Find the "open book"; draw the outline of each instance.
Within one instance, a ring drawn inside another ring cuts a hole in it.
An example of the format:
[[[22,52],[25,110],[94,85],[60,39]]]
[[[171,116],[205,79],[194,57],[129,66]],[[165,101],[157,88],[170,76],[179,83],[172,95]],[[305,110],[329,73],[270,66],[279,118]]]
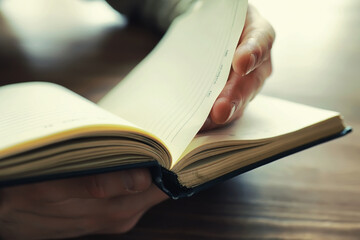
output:
[[[260,95],[251,103],[241,119],[224,128],[197,134],[208,115],[214,102],[224,86],[230,70],[232,58],[243,27],[247,6],[246,0],[207,0],[200,1],[187,13],[176,19],[164,38],[149,56],[97,104],[93,103],[62,87],[54,84],[37,82],[8,85],[0,88],[0,186],[105,172],[138,167],[147,167],[151,169],[156,184],[173,198],[188,196],[210,184],[248,170],[309,146],[343,135],[351,130],[344,127],[341,117],[338,113],[319,109]]]

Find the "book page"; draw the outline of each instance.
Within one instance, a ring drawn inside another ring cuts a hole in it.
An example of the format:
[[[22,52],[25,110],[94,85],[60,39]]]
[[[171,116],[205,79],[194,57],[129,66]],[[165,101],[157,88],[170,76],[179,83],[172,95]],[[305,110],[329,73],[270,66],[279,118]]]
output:
[[[197,2],[191,10],[176,19],[162,40],[147,58],[143,61],[104,98],[99,102],[100,106],[118,115],[152,133],[164,141],[171,153],[173,158],[177,160],[204,123],[216,99],[225,85],[230,71],[232,59],[244,25],[247,7],[247,0],[203,0]]]
[[[68,90],[56,84],[35,82],[24,83],[8,85],[0,88],[0,158],[6,157],[7,155],[48,144],[61,139],[67,136],[60,134],[69,131],[73,131],[73,134],[85,133],[91,128],[96,128],[110,131],[115,129],[132,130],[136,131],[136,126],[100,108],[95,104]]]
[[[245,111],[242,117],[226,127],[198,134],[189,145],[183,155],[184,156],[190,152],[204,145],[228,141],[240,141],[247,142],[251,141],[264,142],[262,140],[277,137],[286,134],[298,131],[299,130],[316,124],[334,117],[339,116],[339,113],[308,106],[275,98],[262,95],[258,95],[249,105]]]

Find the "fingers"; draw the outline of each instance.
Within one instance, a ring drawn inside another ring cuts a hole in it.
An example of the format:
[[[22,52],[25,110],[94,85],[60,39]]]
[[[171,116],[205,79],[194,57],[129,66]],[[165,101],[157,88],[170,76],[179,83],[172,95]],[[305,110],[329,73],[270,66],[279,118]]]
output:
[[[261,16],[259,14],[255,8],[250,5],[243,33],[240,40],[240,43],[235,52],[232,66],[234,71],[241,76],[247,75],[259,66],[265,61],[269,59],[271,50],[275,37],[275,33],[271,25]]]
[[[96,199],[102,199],[115,197],[121,195],[125,195],[137,193],[147,190],[150,186],[152,181],[150,173],[147,169],[133,169],[129,170],[83,177],[45,182],[20,186],[13,187],[2,189],[2,194],[7,198],[2,201],[15,202],[24,201],[23,196],[27,196],[26,201],[37,202],[59,202],[73,198]]]
[[[153,184],[146,192],[139,194],[141,195],[136,195],[126,196],[127,202],[136,205],[139,211],[134,213],[130,215],[130,217],[125,220],[116,216],[116,215],[111,218],[111,223],[113,224],[108,224],[107,227],[97,233],[106,234],[124,233],[133,228],[138,221],[145,212],[153,206],[169,198],[168,196],[160,190]],[[128,204],[123,202],[124,209],[128,208]]]
[[[45,203],[40,206],[35,206],[31,210],[25,211],[18,206],[2,216],[6,221],[0,227],[1,233],[5,233],[6,239],[23,239],[25,236],[30,239],[43,238],[52,239],[52,237],[60,238],[74,237],[86,234],[101,233],[122,233],[131,229],[145,212],[151,207],[167,199],[166,195],[158,189],[155,185],[151,185],[148,189],[141,193],[120,196],[108,199],[71,199],[68,201],[64,201],[59,205],[56,203]]]
[[[270,59],[268,59],[259,67],[249,74],[245,76],[241,76],[232,70],[227,83],[225,87],[219,96],[212,109],[210,113],[209,117],[203,126],[201,130],[207,130],[219,127],[236,119],[240,117],[249,101],[253,98],[261,88],[263,84],[267,77],[271,74],[272,68]]]
[[[160,190],[153,184],[152,184],[150,188],[142,193],[130,195],[116,197],[108,200],[104,202],[103,200],[98,200],[99,205],[96,210],[90,211],[94,215],[98,215],[99,218],[105,217],[108,221],[106,222],[116,222],[130,219],[131,218],[139,213],[147,210],[151,207],[167,199],[167,195]]]
[[[275,37],[275,33],[271,25],[259,14],[255,8],[250,5],[248,9],[245,26],[237,48],[235,52],[232,64],[232,69],[225,87],[215,102],[210,114],[203,126],[201,130],[207,130],[221,126],[241,116],[247,104],[256,94],[261,88],[266,78],[270,75],[272,70],[271,61],[271,50]]]
[[[141,193],[136,194],[124,195],[119,196],[106,199],[88,199],[72,198],[59,202],[37,203],[32,203],[16,206],[17,211],[26,214],[33,214],[39,216],[59,218],[85,218],[89,216],[97,216],[100,220],[104,216],[110,216],[107,218],[115,218],[112,220],[127,219],[136,214],[140,211],[145,210],[167,198],[165,194],[154,185],[147,190]]]

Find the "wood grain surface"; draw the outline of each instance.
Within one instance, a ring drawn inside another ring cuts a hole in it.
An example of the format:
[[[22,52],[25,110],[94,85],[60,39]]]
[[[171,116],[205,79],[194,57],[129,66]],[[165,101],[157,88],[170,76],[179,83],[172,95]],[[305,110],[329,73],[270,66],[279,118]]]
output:
[[[135,228],[125,235],[91,236],[78,239],[112,239],[262,239],[360,239],[360,133],[360,53],[360,2],[356,0],[281,1],[253,0],[253,4],[272,22],[278,35],[273,50],[274,72],[263,89],[263,93],[311,105],[338,111],[343,114],[347,124],[354,128],[354,132],[348,136],[282,159],[232,179],[187,199],[165,202],[148,211]],[[139,26],[126,26],[124,19],[100,1],[55,1],[33,0],[0,1],[0,85],[16,82],[37,80],[59,83],[94,101],[98,100],[119,81],[154,47],[161,36]],[[34,11],[27,11],[26,4],[32,7]]]

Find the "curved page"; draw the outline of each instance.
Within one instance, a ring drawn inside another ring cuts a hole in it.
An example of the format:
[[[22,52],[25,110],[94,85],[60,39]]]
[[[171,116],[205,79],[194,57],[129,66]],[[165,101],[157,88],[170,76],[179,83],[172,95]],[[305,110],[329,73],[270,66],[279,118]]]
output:
[[[191,10],[176,19],[162,40],[149,56],[142,62],[106,96],[99,102],[100,106],[112,112],[152,133],[164,141],[171,153],[173,161],[172,165],[175,165],[177,160],[204,123],[217,97],[225,85],[231,66],[233,56],[244,25],[247,7],[247,0],[203,0],[196,3]]]
[[[32,82],[28,83],[14,84],[6,86],[0,88],[0,160],[5,157],[32,149],[79,136],[91,136],[94,134],[104,132],[108,135],[115,132],[131,132],[154,139],[155,138],[135,125],[98,107],[97,105],[58,85],[49,83]]]

